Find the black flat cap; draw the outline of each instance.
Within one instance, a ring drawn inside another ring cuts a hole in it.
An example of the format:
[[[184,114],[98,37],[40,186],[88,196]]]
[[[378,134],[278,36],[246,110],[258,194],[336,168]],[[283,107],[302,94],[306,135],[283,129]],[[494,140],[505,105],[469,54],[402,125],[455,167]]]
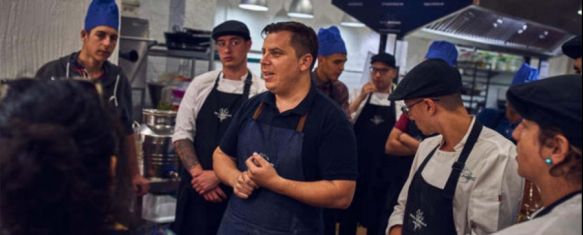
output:
[[[581,35],[579,35],[563,44],[562,46],[562,50],[564,54],[573,59],[581,58],[582,50],[582,45],[581,47],[582,40]]]
[[[562,75],[564,76],[553,77],[519,85],[512,86],[507,93],[507,99],[518,113],[524,118],[535,122],[542,128],[556,128],[562,132],[568,139],[571,144],[581,149],[582,141],[582,79],[581,75]]]
[[[381,62],[393,68],[396,68],[396,61],[394,56],[386,53],[380,53],[376,55],[374,55],[371,59],[371,64],[377,62]]]
[[[231,20],[230,21],[226,21],[215,27],[212,32],[212,38],[216,41],[219,37],[223,36],[228,35],[240,36],[246,40],[250,40],[251,39],[250,34],[250,32],[247,26],[243,23],[239,21]]]
[[[461,76],[458,70],[452,67],[447,63],[440,59],[429,59],[414,67],[404,78],[398,85],[394,92],[389,97],[390,100],[401,100],[419,98],[429,98],[443,96],[461,92],[462,86]]]

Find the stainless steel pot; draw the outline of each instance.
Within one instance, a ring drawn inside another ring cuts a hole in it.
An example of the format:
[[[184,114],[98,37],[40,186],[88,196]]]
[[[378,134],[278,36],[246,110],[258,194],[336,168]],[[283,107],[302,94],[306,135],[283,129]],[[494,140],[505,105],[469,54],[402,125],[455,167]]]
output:
[[[145,135],[143,145],[144,153],[144,175],[148,178],[173,178],[176,176],[178,167],[178,159],[172,148],[171,136],[155,136]]]
[[[176,116],[176,112],[172,111],[155,110],[151,109],[147,109],[143,111],[143,123],[140,127],[139,132],[143,154],[143,161],[144,177],[152,179],[163,179],[172,180],[177,178],[178,174],[179,161],[177,156],[174,151],[172,143],[172,138]]]

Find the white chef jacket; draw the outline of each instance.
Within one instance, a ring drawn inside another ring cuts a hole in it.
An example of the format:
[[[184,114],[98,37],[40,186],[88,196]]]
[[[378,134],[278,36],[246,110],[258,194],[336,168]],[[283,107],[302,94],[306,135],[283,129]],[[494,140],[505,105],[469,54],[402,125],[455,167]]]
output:
[[[484,127],[473,149],[470,154],[457,184],[453,201],[453,217],[456,230],[458,235],[474,234],[479,235],[492,233],[514,224],[518,214],[522,197],[524,181],[517,173],[516,150],[515,145],[501,135],[491,129]],[[454,147],[454,152],[445,152],[438,149],[428,163],[421,174],[425,181],[435,187],[443,189],[451,172],[452,165],[459,157],[473,125],[477,119],[473,118],[472,123],[465,136],[459,144]],[[420,146],[415,157],[407,180],[399,196],[397,204],[389,220],[387,231],[394,226],[403,224],[405,208],[407,202],[408,192],[412,179],[418,168],[433,149],[443,143],[442,135],[424,139]]]
[[[374,92],[370,94],[360,103],[360,104],[358,108],[355,112],[351,114],[351,120],[354,124],[357,121],[360,114],[364,108],[365,105],[367,100],[368,100],[369,96],[372,96],[369,104],[386,107],[390,107],[392,102],[388,100],[388,98],[391,93],[386,93]],[[404,104],[403,101],[395,101],[396,108],[396,112],[395,113],[396,117],[395,122],[398,121],[398,120],[402,113],[401,108]]]
[[[547,214],[538,218],[518,224],[503,230],[494,235],[579,235],[583,234],[582,229],[582,198],[581,194],[579,194],[557,206]],[[542,209],[536,212],[533,216],[539,213]]]
[[[233,94],[243,94],[245,82],[247,75],[246,73],[239,81],[226,79],[219,69],[218,70],[205,73],[195,77],[189,85],[181,102],[178,110],[174,132],[172,139],[173,143],[178,140],[188,139],[193,141],[196,131],[196,118],[206,99],[214,86],[216,80],[221,72],[221,77],[217,89],[222,92]],[[250,88],[249,97],[266,91],[264,80],[253,74],[252,75],[252,84]]]

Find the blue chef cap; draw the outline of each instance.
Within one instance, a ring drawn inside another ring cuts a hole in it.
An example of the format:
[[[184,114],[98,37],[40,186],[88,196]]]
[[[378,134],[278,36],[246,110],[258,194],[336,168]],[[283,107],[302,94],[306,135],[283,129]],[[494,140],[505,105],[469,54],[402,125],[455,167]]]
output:
[[[455,66],[457,63],[458,52],[454,44],[451,43],[446,41],[434,41],[430,46],[425,57],[427,59],[440,59],[444,61],[450,65],[451,66]]]
[[[538,80],[539,78],[539,70],[532,67],[525,63],[521,66],[521,67],[516,73],[512,82],[512,86]]]
[[[339,29],[335,26],[331,26],[330,28],[323,28],[319,30],[318,35],[319,51],[318,56],[329,56],[336,53],[341,53],[346,54],[347,50],[344,42],[341,36]]]
[[[119,26],[119,13],[118,8],[114,0],[93,0],[89,6],[85,20],[85,31],[89,31],[97,26],[108,26],[117,30],[118,30]]]

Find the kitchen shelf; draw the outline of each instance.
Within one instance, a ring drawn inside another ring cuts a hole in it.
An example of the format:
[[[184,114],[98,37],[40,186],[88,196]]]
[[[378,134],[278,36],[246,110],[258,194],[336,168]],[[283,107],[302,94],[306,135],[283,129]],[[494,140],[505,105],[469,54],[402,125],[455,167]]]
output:
[[[208,71],[214,70],[214,63],[212,63],[214,55],[211,51],[213,51],[212,45],[205,51],[185,50],[169,49],[163,44],[160,44],[150,47],[148,51],[148,56],[161,57],[172,58],[187,59],[191,60],[191,66],[190,77],[195,77],[195,67],[196,61],[209,61]]]
[[[490,87],[490,83],[494,73],[490,68],[490,65],[476,62],[464,61],[459,61],[457,66],[462,76],[462,83],[464,87],[462,91],[462,99],[466,108],[470,113],[475,115],[485,108],[488,95],[488,91]]]

